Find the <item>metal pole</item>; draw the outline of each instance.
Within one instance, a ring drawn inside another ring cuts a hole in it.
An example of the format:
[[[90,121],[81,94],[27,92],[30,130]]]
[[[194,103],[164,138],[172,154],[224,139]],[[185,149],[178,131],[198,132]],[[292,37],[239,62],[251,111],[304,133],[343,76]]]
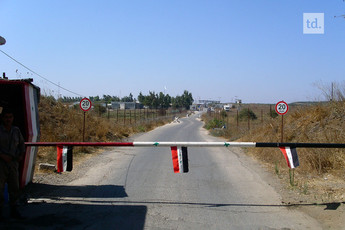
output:
[[[283,120],[284,116],[285,115],[282,115],[282,119],[281,128],[281,141],[282,143],[284,139],[283,134],[284,130],[283,132],[284,126],[284,118]]]
[[[126,123],[126,109],[124,109],[124,114],[123,112],[124,116],[124,126]]]
[[[345,143],[296,143],[262,142],[156,142],[153,141],[149,142],[25,142],[25,146],[56,146],[60,145],[65,146],[115,146],[124,147],[128,146],[135,147],[166,147],[175,146],[198,147],[279,147],[302,148],[345,148]]]
[[[250,110],[248,107],[248,131],[250,131]]]
[[[84,110],[84,114],[83,125],[83,139],[82,139],[84,143],[85,139],[85,127],[86,117],[86,113]]]
[[[237,131],[239,127],[239,112],[237,108],[237,113],[236,117],[237,123]]]
[[[270,105],[270,118],[273,118],[272,111],[272,105]]]
[[[129,147],[169,147],[174,146],[197,147],[256,147],[256,142],[26,142],[25,144],[28,146],[55,146],[59,145],[66,146],[108,146]]]

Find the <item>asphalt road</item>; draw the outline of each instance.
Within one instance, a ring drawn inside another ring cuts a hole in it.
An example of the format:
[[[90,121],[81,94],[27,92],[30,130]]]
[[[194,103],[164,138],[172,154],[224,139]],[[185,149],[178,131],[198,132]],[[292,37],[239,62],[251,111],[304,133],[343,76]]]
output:
[[[8,221],[1,226],[22,229],[182,229],[314,229],[321,229],[318,222],[307,215],[281,203],[281,199],[279,195],[258,173],[261,169],[238,149],[225,148],[188,148],[190,173],[173,174],[171,153],[169,148],[149,148],[123,148],[111,149],[87,163],[88,165],[77,179],[64,185],[43,185],[49,193],[31,197],[29,204],[22,208],[28,218],[22,222]],[[181,123],[170,124],[156,129],[148,133],[135,137],[135,141],[221,141],[214,137],[210,137],[202,128],[202,122],[197,119],[198,114],[191,117],[181,119]]]

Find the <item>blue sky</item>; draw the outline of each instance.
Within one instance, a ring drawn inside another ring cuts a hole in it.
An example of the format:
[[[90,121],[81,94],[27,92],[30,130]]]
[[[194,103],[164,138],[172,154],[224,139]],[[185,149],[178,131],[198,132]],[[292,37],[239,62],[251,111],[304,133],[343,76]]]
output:
[[[107,94],[123,97],[131,93],[136,97],[140,91],[146,94],[151,91],[168,93],[172,96],[181,95],[185,89],[193,94],[194,99],[212,99],[224,102],[233,101],[235,97],[242,99],[244,103],[273,103],[283,100],[288,102],[322,99],[320,90],[314,84],[327,84],[345,81],[345,19],[333,16],[345,14],[345,2],[338,0],[319,1],[311,0],[294,0],[290,1],[262,0],[241,1],[163,0],[110,1],[100,0],[87,1],[69,0],[50,1],[42,0],[0,0],[0,35],[8,41],[0,49],[44,77],[72,91],[85,96],[93,96]],[[0,72],[5,72],[9,78],[34,78],[34,83],[40,87],[43,93],[55,95],[59,92],[65,96],[76,96],[55,86],[27,70],[0,52]],[[303,34],[303,13],[325,13],[325,34]]]

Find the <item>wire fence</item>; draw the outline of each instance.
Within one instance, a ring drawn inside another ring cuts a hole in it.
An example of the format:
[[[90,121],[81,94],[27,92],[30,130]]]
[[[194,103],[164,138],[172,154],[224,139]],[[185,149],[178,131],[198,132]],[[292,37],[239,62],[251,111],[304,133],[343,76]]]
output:
[[[187,112],[185,109],[178,109],[174,110],[170,109],[107,109],[105,112],[101,113],[97,111],[93,111],[92,114],[100,117],[105,118],[119,125],[129,125],[142,124],[163,121],[173,121],[177,117],[181,117],[186,116]]]

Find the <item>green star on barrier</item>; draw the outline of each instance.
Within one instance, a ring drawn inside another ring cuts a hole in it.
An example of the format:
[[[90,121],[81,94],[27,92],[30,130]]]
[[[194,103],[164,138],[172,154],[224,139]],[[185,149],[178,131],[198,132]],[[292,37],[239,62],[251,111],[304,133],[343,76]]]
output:
[[[224,145],[225,147],[229,147],[231,145],[229,143],[225,142]]]
[[[157,142],[156,142],[152,145],[157,146],[160,144]]]

